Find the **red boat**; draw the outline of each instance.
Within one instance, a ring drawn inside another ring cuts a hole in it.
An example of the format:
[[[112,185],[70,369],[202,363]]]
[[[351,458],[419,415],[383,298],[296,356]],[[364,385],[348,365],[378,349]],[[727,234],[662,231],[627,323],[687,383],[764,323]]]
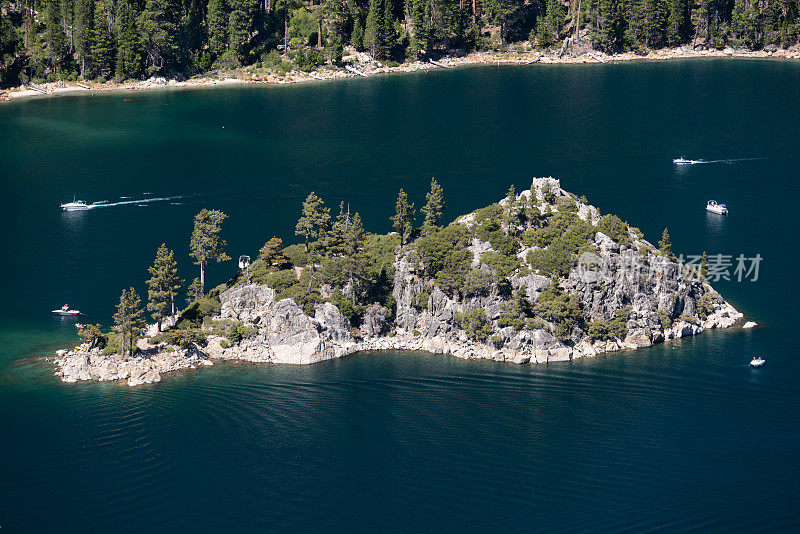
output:
[[[52,310],[52,313],[55,314],[65,316],[75,316],[80,315],[80,310],[73,310],[69,309],[69,304],[64,304],[61,308],[56,310]]]

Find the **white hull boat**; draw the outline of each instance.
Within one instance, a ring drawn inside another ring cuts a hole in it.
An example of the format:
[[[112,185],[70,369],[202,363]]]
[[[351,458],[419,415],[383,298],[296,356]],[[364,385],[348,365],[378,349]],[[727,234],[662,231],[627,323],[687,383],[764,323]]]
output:
[[[751,359],[750,366],[756,368],[762,367],[765,363],[765,359],[758,357]]]
[[[719,204],[713,200],[709,200],[706,207],[706,210],[713,213],[721,215],[728,215],[728,209],[725,204]]]
[[[78,310],[74,310],[70,309],[68,304],[64,304],[61,308],[56,310],[52,310],[53,314],[64,316],[78,316],[81,312]]]
[[[673,163],[676,165],[690,165],[695,164],[700,162],[697,160],[691,160],[680,157],[681,158],[673,159]]]
[[[89,205],[85,201],[81,200],[75,200],[75,199],[71,202],[65,203],[60,205],[61,209],[65,211],[83,211],[91,209]]]

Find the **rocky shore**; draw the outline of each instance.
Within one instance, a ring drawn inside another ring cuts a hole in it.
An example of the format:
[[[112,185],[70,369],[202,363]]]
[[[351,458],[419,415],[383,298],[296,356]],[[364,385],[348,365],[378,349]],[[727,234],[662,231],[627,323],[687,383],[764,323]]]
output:
[[[708,58],[753,58],[800,59],[800,50],[796,47],[789,49],[770,48],[756,51],[728,48],[721,50],[696,50],[688,46],[650,51],[646,56],[630,52],[611,54],[590,50],[580,53],[560,55],[552,51],[544,52],[526,50],[515,52],[476,52],[461,56],[446,56],[434,62],[426,61],[407,62],[396,66],[387,66],[373,59],[366,53],[356,53],[344,59],[352,62],[352,68],[367,76],[385,73],[404,73],[472,65],[582,64],[653,60],[662,60]],[[0,102],[16,100],[21,98],[115,91],[135,92],[160,89],[205,88],[244,84],[263,85],[304,83],[358,77],[358,74],[344,68],[325,66],[309,73],[295,70],[283,75],[251,66],[233,71],[203,75],[184,80],[157,78],[142,81],[116,82],[59,82],[17,87],[0,92]]]
[[[164,373],[213,364],[214,360],[238,360],[263,363],[310,364],[364,351],[407,350],[446,354],[465,359],[487,359],[519,364],[567,361],[627,349],[634,349],[701,333],[706,330],[731,327],[743,317],[706,282],[690,276],[688,268],[658,251],[634,229],[628,227],[630,242],[623,246],[598,230],[587,246],[602,269],[587,277],[580,264],[559,280],[520,268],[508,280],[517,294],[522,291],[532,304],[555,282],[562,293],[579,297],[584,326],[571,328],[568,338],[555,336],[555,324],[539,318],[523,327],[501,326],[499,319],[511,300],[494,282],[480,292],[466,296],[450,296],[420,272],[411,247],[395,249],[393,296],[396,302],[395,314],[376,303],[366,308],[357,329],[330,301],[317,304],[311,317],[293,299],[276,300],[276,291],[266,285],[252,284],[235,285],[220,293],[221,312],[204,327],[208,332],[206,345],[189,350],[140,340],[140,351],[131,359],[82,346],[58,355],[56,374],[65,382],[92,380],[126,380],[130,386],[159,381]],[[519,199],[532,199],[546,213],[566,203],[575,204],[577,217],[596,228],[600,219],[599,210],[561,189],[559,181],[551,178],[534,178],[531,189],[519,193]],[[482,310],[493,333],[477,341],[453,319],[469,310]],[[626,310],[623,334],[596,337],[587,326],[619,317],[620,310]],[[233,323],[248,326],[248,335],[233,342],[215,333]],[[492,244],[473,238],[468,247],[474,252],[492,251]],[[476,211],[451,223],[468,228],[476,223]],[[480,254],[475,254],[470,270],[487,272]],[[642,261],[644,270],[632,272],[628,266]],[[420,294],[428,298],[420,303]]]

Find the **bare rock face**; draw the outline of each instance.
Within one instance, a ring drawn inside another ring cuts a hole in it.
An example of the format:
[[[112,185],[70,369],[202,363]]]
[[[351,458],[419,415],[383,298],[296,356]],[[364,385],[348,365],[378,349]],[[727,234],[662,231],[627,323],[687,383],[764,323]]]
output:
[[[511,278],[512,286],[516,290],[520,288],[524,285],[526,288],[526,295],[529,301],[535,301],[539,293],[550,285],[550,279],[541,275],[531,273],[523,277],[519,277],[515,276]]]
[[[378,304],[372,304],[365,311],[360,330],[362,334],[365,338],[376,338],[384,335],[389,332],[391,327],[387,318],[389,315],[390,311]]]
[[[453,316],[455,307],[451,299],[436,286],[429,297],[427,313],[428,320],[426,336],[431,337],[438,335],[447,333],[450,329],[450,321]]]
[[[401,257],[394,264],[395,270],[393,294],[397,304],[395,320],[396,326],[401,329],[407,331],[412,331],[419,320],[420,314],[418,310],[414,307],[414,298],[423,292],[425,286],[413,272],[411,265],[407,262],[405,257]]]
[[[253,284],[226,290],[220,294],[222,318],[231,318],[258,326],[258,334],[242,341],[237,346],[221,352],[220,357],[260,362],[307,364],[342,355],[350,349],[354,341],[349,320],[332,303],[323,303],[316,306],[314,321],[292,299],[274,300],[275,292],[269,288]]]
[[[250,284],[245,286],[235,287],[220,293],[221,309],[221,317],[257,324],[260,319],[266,315],[269,307],[273,302],[276,294],[274,290],[264,285]]]
[[[322,303],[315,306],[315,315],[314,320],[319,325],[323,337],[331,341],[338,343],[353,342],[352,329],[350,322],[340,311],[336,306],[330,303]]]
[[[319,355],[324,351],[325,343],[313,322],[292,299],[284,299],[268,306],[250,321],[259,325],[259,332],[255,337],[243,340],[237,350],[230,357],[251,361],[262,362],[292,363],[296,364],[311,363],[325,359]]]

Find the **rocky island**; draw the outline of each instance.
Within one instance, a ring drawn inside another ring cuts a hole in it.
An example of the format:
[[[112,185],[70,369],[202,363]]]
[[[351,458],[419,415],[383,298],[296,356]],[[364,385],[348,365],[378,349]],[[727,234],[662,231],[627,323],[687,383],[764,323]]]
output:
[[[634,349],[735,324],[743,316],[706,282],[705,265],[684,265],[673,254],[666,229],[658,248],[646,240],[640,231],[613,215],[603,215],[585,199],[563,190],[557,178],[534,178],[530,189],[518,193],[512,188],[503,200],[460,217],[445,227],[438,224],[443,207],[441,189],[433,179],[422,228],[412,228],[413,210],[401,189],[394,221],[398,232],[386,235],[365,234],[359,217],[343,210],[333,223],[313,192],[305,204],[297,231],[307,242],[284,248],[276,237],[266,244],[257,260],[207,295],[196,292],[196,301],[182,312],[160,318],[126,355],[125,342],[97,334],[72,351],[59,351],[56,374],[65,382],[92,380],[126,380],[129,386],[159,381],[164,373],[231,360],[288,364],[310,364],[367,350],[415,350],[523,364],[565,361],[623,349]]]

